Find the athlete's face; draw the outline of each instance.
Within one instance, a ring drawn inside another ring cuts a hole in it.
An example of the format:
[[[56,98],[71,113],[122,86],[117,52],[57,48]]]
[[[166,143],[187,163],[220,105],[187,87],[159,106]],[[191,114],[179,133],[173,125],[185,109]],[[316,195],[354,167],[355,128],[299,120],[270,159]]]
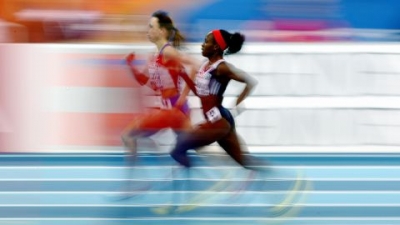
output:
[[[150,21],[149,22],[148,27],[147,36],[150,42],[156,42],[162,37],[163,31],[160,27],[159,25],[158,18],[156,17],[151,17]]]
[[[212,33],[208,33],[210,34],[207,34],[201,47],[202,51],[202,55],[206,57],[212,56],[215,52],[217,48],[216,44],[213,37]]]

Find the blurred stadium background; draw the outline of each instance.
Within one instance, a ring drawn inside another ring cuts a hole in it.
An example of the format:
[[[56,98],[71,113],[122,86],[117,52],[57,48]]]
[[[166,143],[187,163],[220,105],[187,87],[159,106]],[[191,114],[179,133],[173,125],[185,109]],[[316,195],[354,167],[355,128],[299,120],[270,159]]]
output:
[[[214,27],[224,27],[228,29],[245,31],[250,41],[299,41],[303,42],[328,41],[398,41],[400,25],[400,4],[395,0],[318,0],[314,1],[306,0],[250,0],[246,1],[236,0],[213,0],[197,1],[175,0],[164,1],[158,0],[116,0],[112,1],[102,0],[75,0],[71,1],[59,0],[50,1],[38,0],[0,0],[0,17],[1,21],[0,42],[74,42],[78,41],[91,42],[122,42],[143,41],[149,14],[158,9],[163,9],[169,11],[178,25],[185,33],[189,41],[198,41],[202,39],[205,32]]]
[[[398,43],[400,23],[400,3],[394,0],[379,1],[375,0],[284,0],[250,0],[245,2],[237,0],[210,0],[197,2],[180,0],[163,1],[157,0],[142,1],[106,0],[41,1],[37,0],[0,0],[0,43],[0,107],[0,144],[4,146],[0,151],[69,151],[73,149],[87,151],[121,150],[119,132],[138,111],[141,105],[138,97],[141,92],[124,65],[123,57],[129,52],[136,52],[139,57],[144,55],[153,47],[146,39],[146,32],[149,15],[155,10],[162,9],[168,11],[189,41],[184,51],[200,59],[200,43],[209,30],[217,28],[243,32],[248,37],[243,53],[227,58],[259,79],[260,83],[256,91],[248,100],[248,110],[244,116],[238,118],[238,129],[245,137],[250,148],[262,152],[269,146],[268,151],[380,151],[397,151],[400,138],[397,131],[400,105],[398,84],[400,71],[398,62],[400,50]],[[227,94],[227,106],[233,102],[235,85]],[[195,122],[201,117],[198,108],[193,117]],[[167,149],[172,143],[169,135],[164,145]],[[196,109],[197,104],[194,98],[191,105]],[[29,45],[18,45],[14,43],[29,43]]]
[[[120,146],[118,134],[140,104],[131,98],[139,92],[122,62],[124,55],[133,50],[139,54],[148,52],[152,46],[146,39],[146,32],[149,15],[158,8],[168,11],[189,41],[188,53],[200,58],[199,46],[206,33],[211,29],[218,28],[243,32],[247,38],[247,44],[242,54],[229,58],[260,80],[260,85],[255,93],[249,100],[248,118],[257,118],[252,121],[242,121],[238,119],[239,127],[251,146],[335,146],[335,150],[340,146],[381,146],[397,147],[400,139],[393,130],[397,129],[399,67],[397,63],[399,51],[400,5],[396,0],[313,0],[250,0],[245,2],[237,0],[210,0],[197,2],[181,0],[162,1],[102,0],[45,1],[39,0],[0,0],[0,42],[4,43],[1,47],[1,118],[3,143],[10,142],[25,150],[44,149],[43,143],[38,144],[43,138],[34,138],[40,133],[37,128],[41,127],[43,137],[52,137],[45,147],[54,150],[55,146],[65,146],[66,150],[78,145],[80,149]],[[11,43],[29,43],[32,45],[15,45]],[[6,138],[13,132],[15,139]],[[32,117],[38,118],[34,122],[30,121]],[[84,128],[77,131],[79,124]],[[48,43],[54,45],[34,45]]]

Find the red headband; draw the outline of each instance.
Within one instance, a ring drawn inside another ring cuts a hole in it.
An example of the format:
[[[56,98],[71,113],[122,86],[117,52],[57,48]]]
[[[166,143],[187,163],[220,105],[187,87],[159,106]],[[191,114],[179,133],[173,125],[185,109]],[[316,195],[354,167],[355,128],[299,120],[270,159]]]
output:
[[[216,42],[221,49],[224,50],[227,48],[227,45],[220,31],[221,30],[213,30],[212,33]]]

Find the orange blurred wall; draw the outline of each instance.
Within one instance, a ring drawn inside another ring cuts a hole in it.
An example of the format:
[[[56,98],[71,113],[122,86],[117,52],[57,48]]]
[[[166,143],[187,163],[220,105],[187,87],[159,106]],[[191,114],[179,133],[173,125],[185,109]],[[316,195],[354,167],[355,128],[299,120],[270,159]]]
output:
[[[7,20],[14,20],[13,15],[14,13],[24,9],[70,9],[91,10],[100,11],[106,14],[128,14],[147,15],[157,9],[171,9],[177,6],[181,7],[186,5],[190,5],[190,2],[183,0],[171,0],[167,1],[159,0],[112,0],[114,1],[107,0],[50,0],[52,1],[44,0],[0,0],[0,17],[4,18]]]

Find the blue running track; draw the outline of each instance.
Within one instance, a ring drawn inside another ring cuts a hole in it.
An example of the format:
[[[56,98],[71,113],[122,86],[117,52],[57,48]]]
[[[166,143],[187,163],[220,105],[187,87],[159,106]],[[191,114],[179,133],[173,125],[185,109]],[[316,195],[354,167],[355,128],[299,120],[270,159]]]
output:
[[[400,224],[400,154],[267,154],[255,154],[260,160],[269,164],[260,171],[246,170],[235,165],[223,155],[190,155],[195,165],[189,172],[175,165],[168,155],[141,154],[137,163],[132,171],[132,176],[128,178],[124,155],[119,153],[101,154],[38,154],[14,154],[6,153],[0,155],[0,225],[165,225],[248,225],[275,224],[302,225],[367,225]],[[131,185],[128,198],[124,198],[126,193],[121,191],[129,181]]]

